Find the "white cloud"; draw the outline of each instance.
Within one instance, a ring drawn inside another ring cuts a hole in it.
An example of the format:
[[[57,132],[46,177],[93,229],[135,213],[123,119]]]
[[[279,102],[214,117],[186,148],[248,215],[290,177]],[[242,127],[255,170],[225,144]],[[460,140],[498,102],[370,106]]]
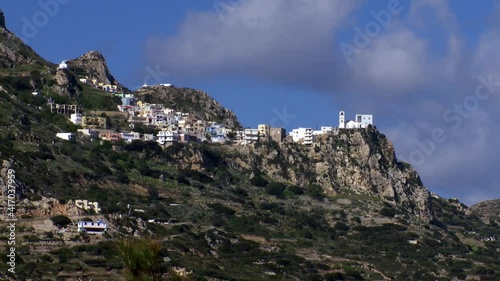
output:
[[[360,53],[353,61],[353,76],[356,81],[362,81],[382,90],[382,94],[392,94],[410,89],[426,81],[429,73],[425,71],[427,55],[426,46],[426,42],[414,35],[411,31],[405,29],[401,29],[396,31],[385,34],[375,38],[370,47]]]
[[[223,21],[214,13],[195,13],[186,18],[177,36],[164,39],[151,39],[146,47],[148,57],[153,61],[159,61],[171,68],[175,68],[177,74],[194,75],[211,75],[215,73],[229,73],[259,75],[263,77],[280,77],[284,76],[299,77],[304,70],[313,69],[326,60],[330,64],[332,60],[331,49],[336,29],[346,20],[356,1],[329,0],[295,1],[291,3],[285,0],[268,1],[262,0],[250,0],[242,2],[223,16]],[[284,64],[287,69],[286,74],[282,71]]]

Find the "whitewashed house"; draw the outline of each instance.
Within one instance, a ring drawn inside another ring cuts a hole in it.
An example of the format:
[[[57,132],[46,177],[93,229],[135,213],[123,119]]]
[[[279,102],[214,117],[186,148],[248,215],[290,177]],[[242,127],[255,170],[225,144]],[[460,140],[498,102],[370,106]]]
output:
[[[59,70],[60,69],[66,69],[68,68],[68,64],[67,66],[66,61],[62,61],[60,65],[59,65],[57,69]]]
[[[57,133],[56,136],[58,138],[70,141],[70,140],[74,140],[76,136],[75,135],[74,133]]]
[[[122,139],[127,142],[130,143],[135,140],[141,140],[140,133],[136,132],[130,132],[128,133],[120,133]]]
[[[255,143],[258,142],[259,138],[259,130],[257,129],[245,129],[244,132],[244,143],[249,144]]]
[[[72,114],[71,114],[69,119],[70,121],[71,122],[76,125],[82,125],[82,116],[83,118],[82,114],[78,113],[74,113]]]
[[[357,114],[356,117],[355,121],[359,124],[360,124],[361,128],[367,128],[369,124],[370,125],[373,125],[373,115],[363,114]]]
[[[101,220],[96,221],[98,222],[79,221],[78,224],[78,232],[84,232],[92,234],[101,234],[105,233],[108,229],[108,225]]]
[[[322,126],[320,130],[315,130],[313,131],[313,135],[316,136],[327,134],[334,131],[334,128],[332,127],[326,126]]]
[[[356,120],[350,120],[346,122],[345,119],[345,112],[340,110],[339,115],[339,128],[343,129],[344,128],[350,129],[361,128],[366,128],[370,125],[373,125],[373,115],[365,114],[356,114],[355,119]]]
[[[295,129],[290,132],[290,136],[291,136],[293,141],[296,142],[302,142],[302,144],[307,145],[311,145],[314,141],[315,140],[314,131],[312,128],[297,128],[299,129]]]
[[[155,139],[155,138],[154,134],[144,134],[142,138],[143,141],[154,141]]]
[[[350,120],[346,123],[346,127],[344,128],[350,129],[361,128],[361,124],[355,121],[351,120]]]
[[[176,143],[179,141],[179,136],[178,132],[170,131],[160,131],[157,135],[157,142],[162,145]]]

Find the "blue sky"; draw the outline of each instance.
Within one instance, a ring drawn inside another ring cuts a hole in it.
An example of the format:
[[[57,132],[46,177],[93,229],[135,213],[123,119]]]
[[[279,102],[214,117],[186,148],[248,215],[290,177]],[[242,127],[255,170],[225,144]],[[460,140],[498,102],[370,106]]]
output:
[[[255,126],[259,123],[270,123],[290,129],[300,126],[338,125],[338,110],[345,109],[348,117],[360,113],[373,113],[377,128],[394,142],[398,157],[412,164],[419,172],[425,185],[431,190],[446,197],[458,197],[467,204],[500,197],[499,177],[493,167],[498,167],[499,138],[499,99],[495,89],[486,99],[479,99],[474,94],[479,84],[478,77],[492,76],[492,81],[500,81],[500,36],[499,4],[495,1],[481,1],[480,5],[472,2],[437,0],[406,1],[280,0],[150,1],[139,6],[137,2],[112,0],[108,1],[42,0],[26,2],[4,1],[1,6],[7,18],[7,27],[23,39],[39,54],[53,62],[77,57],[90,50],[97,50],[103,53],[114,76],[131,89],[143,84],[149,68],[170,74],[157,81],[149,78],[148,83],[166,83],[205,90],[222,104],[236,112],[244,126]],[[358,30],[369,40],[357,45]],[[469,111],[457,113],[454,106],[466,105]],[[345,46],[353,47],[356,52],[344,56]],[[445,135],[437,141],[432,136],[437,132]]]

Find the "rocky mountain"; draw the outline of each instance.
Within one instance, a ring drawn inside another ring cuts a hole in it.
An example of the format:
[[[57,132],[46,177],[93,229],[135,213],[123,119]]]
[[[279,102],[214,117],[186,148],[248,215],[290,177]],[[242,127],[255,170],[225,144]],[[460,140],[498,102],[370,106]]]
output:
[[[218,152],[224,155],[222,159],[223,165],[242,172],[259,171],[275,181],[298,186],[307,186],[313,183],[318,184],[326,194],[334,196],[346,192],[351,192],[379,197],[408,215],[415,216],[424,221],[430,221],[433,217],[431,200],[429,191],[424,187],[416,171],[409,165],[397,161],[392,143],[382,134],[372,127],[365,130],[342,130],[336,135],[324,136],[312,147],[304,146],[293,143],[275,143],[271,145],[235,147],[224,147]],[[185,168],[203,171],[210,167],[210,160],[192,150],[185,150],[175,155],[179,161],[175,164]]]
[[[6,29],[6,25],[5,18],[4,14],[2,10],[0,10],[0,27],[4,28],[5,29]]]
[[[496,222],[497,224],[500,223],[500,199],[496,199],[498,200],[490,200],[481,202],[474,205],[469,208],[469,210],[477,214],[485,223]]]
[[[69,60],[66,62],[70,68],[76,73],[81,76],[87,76],[91,79],[97,79],[97,81],[106,84],[119,85],[118,81],[115,79],[108,68],[106,61],[104,57],[100,52],[96,51],[90,51],[75,59]]]
[[[225,108],[221,105],[204,91],[187,88],[179,88],[174,86],[154,85],[140,88],[134,92],[138,97],[141,100],[152,103],[160,103],[164,104],[168,107],[174,108],[177,110],[191,113],[199,119],[217,121],[229,128],[241,128],[241,125],[236,116],[233,112]]]
[[[28,65],[37,68],[45,69],[47,67],[51,67],[52,65],[44,59],[39,56],[32,48],[26,45],[15,35],[6,28],[6,21],[2,11],[0,11],[0,68],[7,69]]]

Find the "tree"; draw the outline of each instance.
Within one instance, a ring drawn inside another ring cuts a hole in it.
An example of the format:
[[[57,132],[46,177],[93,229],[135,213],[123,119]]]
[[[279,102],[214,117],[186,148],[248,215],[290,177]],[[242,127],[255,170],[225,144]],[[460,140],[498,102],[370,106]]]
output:
[[[159,198],[159,194],[158,189],[153,186],[149,186],[148,189],[148,198],[149,202],[160,199]]]
[[[226,133],[228,134],[226,135],[228,139],[233,140],[235,140],[237,135],[236,134],[235,132],[228,132],[230,133]]]
[[[277,197],[283,197],[283,191],[285,190],[286,186],[285,184],[277,182],[271,182],[273,183],[269,183],[266,188],[266,192],[271,195],[273,195]]]
[[[58,228],[63,228],[70,224],[71,223],[71,219],[63,215],[58,215],[53,217],[52,216],[51,220],[55,226],[60,227]]]
[[[324,198],[325,196],[325,195],[321,186],[316,184],[311,184],[307,190],[307,195],[308,195],[315,199],[320,200]]]
[[[396,210],[392,208],[385,207],[379,211],[380,215],[388,217],[394,217],[396,214]]]
[[[257,175],[251,178],[250,183],[255,186],[260,187],[266,187],[268,185],[268,181],[261,176],[262,175],[257,174]]]

